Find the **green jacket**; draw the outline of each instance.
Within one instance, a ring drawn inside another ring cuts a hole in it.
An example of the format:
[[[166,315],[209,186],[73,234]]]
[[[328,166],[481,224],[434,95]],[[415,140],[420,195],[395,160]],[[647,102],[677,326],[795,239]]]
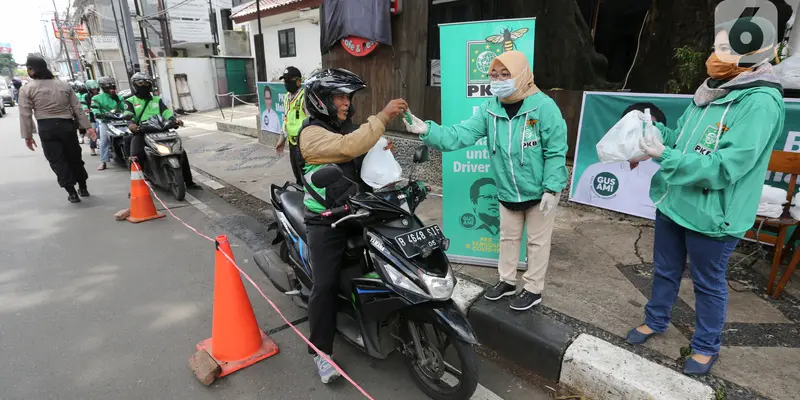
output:
[[[123,98],[118,96],[117,100],[113,99],[109,93],[102,92],[92,97],[91,102],[91,109],[96,119],[102,121],[104,120],[103,115],[112,112],[122,112],[125,108]]]
[[[156,115],[161,115],[166,121],[174,117],[173,111],[161,100],[159,96],[154,96],[149,100],[139,98],[136,96],[132,96],[125,99],[126,107],[125,116],[133,116],[133,122],[138,124]]]
[[[672,130],[661,124],[656,124],[662,133],[666,148],[659,160],[662,168],[654,175],[651,183],[650,196],[659,211],[681,226],[711,237],[743,237],[746,231],[752,227],[757,210],[768,164],[775,142],[783,131],[785,108],[781,93],[777,89],[764,86],[736,90],[704,107],[690,105],[678,121],[677,129]]]
[[[455,151],[478,143],[486,145],[485,155],[490,159],[490,167],[497,184],[499,201],[517,203],[541,199],[545,191],[560,192],[565,188],[568,176],[566,165],[567,139],[567,127],[559,109],[553,100],[541,91],[525,99],[517,115],[510,120],[504,108],[496,97],[484,102],[469,119],[451,127],[444,127],[428,120],[428,132],[420,137],[425,144],[440,151]],[[478,171],[482,171],[478,165],[470,165]]]
[[[80,103],[83,110],[86,110],[90,108],[90,105],[86,103],[87,93],[76,93],[76,95]]]

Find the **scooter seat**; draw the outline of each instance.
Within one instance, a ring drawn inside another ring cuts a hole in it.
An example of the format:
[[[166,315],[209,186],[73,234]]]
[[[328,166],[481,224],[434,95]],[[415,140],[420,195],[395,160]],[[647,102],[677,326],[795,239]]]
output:
[[[291,225],[300,236],[303,241],[307,243],[306,234],[306,230],[304,220],[305,215],[304,194],[303,192],[295,191],[286,191],[280,194],[280,201],[283,207],[284,213]]]

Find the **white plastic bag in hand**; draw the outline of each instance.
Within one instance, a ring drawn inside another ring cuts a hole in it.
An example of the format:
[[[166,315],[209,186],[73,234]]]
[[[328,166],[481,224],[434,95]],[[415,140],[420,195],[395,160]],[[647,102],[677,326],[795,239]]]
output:
[[[596,148],[599,160],[603,163],[608,163],[628,161],[642,161],[649,158],[642,150],[639,144],[640,140],[643,136],[654,136],[658,142],[663,143],[663,138],[659,130],[652,124],[652,120],[640,111],[634,110],[625,115],[618,123],[613,126],[597,144]]]
[[[361,169],[361,179],[374,189],[378,189],[399,181],[402,179],[402,169],[390,150],[384,150],[388,143],[387,139],[382,137],[366,155],[363,161]]]

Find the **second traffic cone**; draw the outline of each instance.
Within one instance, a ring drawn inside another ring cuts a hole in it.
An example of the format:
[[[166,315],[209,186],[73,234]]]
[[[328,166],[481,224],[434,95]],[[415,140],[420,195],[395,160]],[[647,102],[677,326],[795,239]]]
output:
[[[165,217],[164,214],[157,212],[148,187],[144,180],[144,176],[136,157],[131,157],[131,174],[130,197],[130,214],[126,219],[130,222],[137,223]]]
[[[201,342],[197,346],[197,350],[204,350],[209,353],[221,368],[220,376],[224,376],[274,355],[278,353],[279,349],[273,340],[266,335],[258,326],[252,307],[238,271],[231,262],[221,253],[224,252],[233,258],[231,249],[227,237],[223,235],[216,237],[215,277],[212,328],[212,337]]]

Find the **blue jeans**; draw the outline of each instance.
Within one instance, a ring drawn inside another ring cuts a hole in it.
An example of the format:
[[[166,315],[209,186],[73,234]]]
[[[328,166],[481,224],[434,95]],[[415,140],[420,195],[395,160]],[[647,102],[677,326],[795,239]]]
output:
[[[99,140],[99,123],[95,122],[94,122],[92,127],[96,130],[98,137],[94,140],[93,141],[90,136],[89,140],[89,145],[90,149],[97,149],[97,143]]]
[[[728,296],[726,276],[727,265],[731,255],[739,240],[734,238],[721,240],[709,237],[687,229],[677,224],[659,212],[656,217],[654,252],[654,269],[652,289],[652,296],[645,309],[646,325],[658,333],[666,330],[670,321],[671,310],[676,300],[686,262],[687,254],[690,261],[690,275],[693,282],[696,299],[696,328],[690,344],[694,353],[709,356],[715,355],[720,352],[721,334],[725,321]]]
[[[99,131],[98,133],[99,137],[100,159],[101,162],[109,162],[110,139],[107,124],[102,122],[98,122],[99,127]]]

